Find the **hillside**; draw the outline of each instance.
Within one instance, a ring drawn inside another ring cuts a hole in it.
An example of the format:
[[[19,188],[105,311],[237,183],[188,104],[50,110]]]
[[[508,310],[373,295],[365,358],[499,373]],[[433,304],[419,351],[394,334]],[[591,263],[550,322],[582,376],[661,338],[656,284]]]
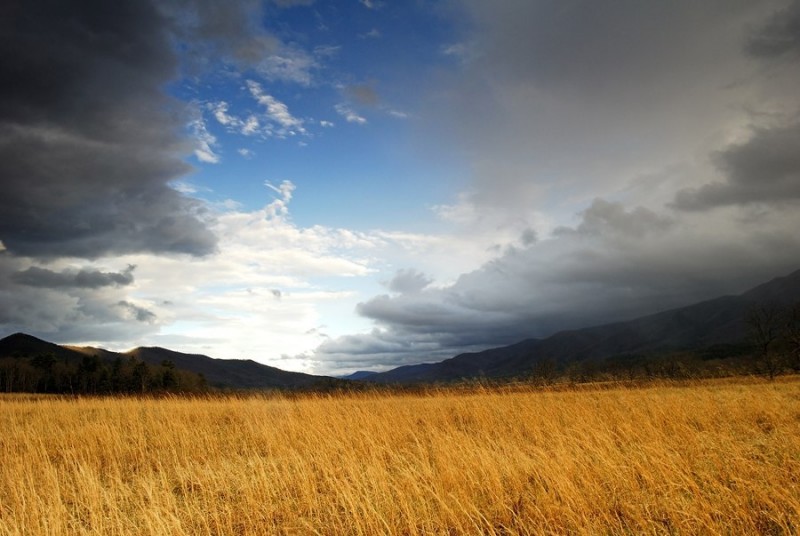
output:
[[[198,354],[187,354],[156,347],[142,347],[123,353],[91,347],[62,346],[22,333],[16,333],[0,340],[0,359],[27,361],[38,356],[51,355],[59,361],[79,366],[87,356],[107,365],[119,359],[128,364],[132,357],[135,362],[143,362],[153,367],[160,367],[166,361],[172,362],[177,370],[183,373],[202,374],[210,386],[220,388],[243,389],[292,388],[327,387],[344,381],[331,378],[287,371],[261,364],[251,360],[233,360],[217,359]]]
[[[0,358],[5,357],[32,357],[40,355],[51,354],[57,358],[63,360],[80,360],[84,354],[69,347],[62,346],[48,342],[27,334],[21,333],[15,333],[0,340]]]
[[[596,361],[623,354],[644,354],[649,355],[708,348],[717,345],[740,345],[747,337],[746,317],[754,306],[762,304],[785,306],[800,302],[800,269],[787,276],[774,279],[736,296],[726,296],[671,310],[617,323],[560,332],[543,339],[528,339],[512,345],[473,353],[467,353],[436,363],[405,366],[365,377],[363,381],[386,383],[448,381],[473,377],[509,377],[528,373],[545,359],[562,368],[571,363]]]
[[[186,354],[158,347],[140,347],[125,353],[151,364],[159,364],[166,360],[171,361],[179,368],[202,374],[213,387],[242,388],[286,388],[309,387],[331,380],[330,378],[294,372],[285,371],[281,369],[261,364],[251,360],[239,360],[217,359],[199,354]]]

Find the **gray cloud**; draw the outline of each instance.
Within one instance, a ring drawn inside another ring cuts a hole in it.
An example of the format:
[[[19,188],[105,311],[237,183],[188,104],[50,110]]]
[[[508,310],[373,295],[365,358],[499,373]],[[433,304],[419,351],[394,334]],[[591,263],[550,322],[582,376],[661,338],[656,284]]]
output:
[[[328,374],[344,374],[359,370],[381,371],[398,366],[440,361],[453,356],[454,348],[464,351],[477,351],[485,348],[485,340],[473,346],[449,346],[441,334],[408,333],[398,329],[384,330],[376,330],[364,335],[349,335],[325,341],[315,351],[314,358]]]
[[[433,281],[424,274],[413,269],[400,269],[395,275],[387,284],[390,291],[401,293],[413,293],[418,292],[430,284]]]
[[[0,87],[0,174],[3,178],[3,194],[0,198],[0,238],[11,253],[39,257],[66,255],[91,258],[106,254],[137,251],[174,252],[202,255],[214,251],[216,239],[202,221],[202,206],[171,189],[167,183],[190,170],[182,159],[191,150],[182,133],[186,119],[181,106],[164,94],[162,86],[176,74],[176,63],[165,20],[148,1],[62,3],[56,1],[28,2],[5,2],[2,16],[0,76],[9,82]]]
[[[237,62],[244,66],[252,66],[280,49],[280,41],[273,36],[266,34],[260,26],[263,19],[263,2],[256,0],[237,0],[233,2],[219,2],[212,0],[169,0],[158,5],[158,9],[165,15],[178,39],[188,46],[196,67],[203,68],[210,58]],[[275,2],[280,7],[289,7],[295,5],[308,5],[308,2],[288,1]]]
[[[575,229],[563,227],[555,230],[555,235],[574,233],[592,235],[611,235],[641,237],[655,232],[664,231],[674,223],[670,218],[660,215],[649,209],[642,207],[636,207],[629,211],[620,203],[609,202],[599,198],[593,201],[589,208],[582,212],[582,221]]]
[[[154,313],[142,307],[121,299],[117,304],[121,308],[134,319],[139,322],[148,323],[154,323],[157,317]]]
[[[677,193],[674,203],[675,207],[684,210],[699,210],[728,205],[740,205],[756,203],[784,203],[788,201],[800,199],[800,123],[787,127],[756,129],[750,139],[745,143],[734,145],[716,155],[715,159],[718,167],[726,177],[726,181],[707,184],[698,188],[684,189]]]
[[[457,2],[471,29],[461,41],[471,52],[469,60],[455,67],[422,115],[429,130],[454,144],[459,154],[467,154],[473,174],[474,201],[484,207],[501,206],[516,211],[535,204],[549,207],[590,202],[592,198],[627,187],[640,173],[656,173],[692,158],[700,145],[719,135],[717,126],[742,112],[742,99],[751,96],[764,79],[753,76],[753,63],[742,50],[749,29],[764,22],[784,2],[772,1],[755,4],[746,0],[694,2],[690,0],[664,3],[615,2],[600,4],[585,0],[547,1],[512,1],[499,4],[470,0]],[[661,203],[669,200],[675,191],[659,193]]]
[[[764,58],[776,58],[789,56],[796,59],[800,53],[800,1],[794,0],[785,8],[780,10],[770,17],[767,22],[754,33],[746,44],[746,51],[755,57]]]
[[[496,249],[497,257],[445,287],[426,286],[415,292],[378,295],[359,304],[356,311],[376,325],[371,333],[327,340],[315,353],[321,368],[345,364],[351,368],[386,367],[445,358],[464,352],[550,335],[557,331],[622,320],[736,292],[797,269],[800,251],[798,198],[800,194],[800,136],[796,69],[790,62],[773,60],[796,57],[798,1],[682,0],[669,3],[513,0],[499,3],[463,0],[456,2],[467,29],[450,51],[460,58],[438,81],[427,108],[419,115],[428,135],[451,141],[457,158],[465,157],[473,178],[460,203],[442,212],[475,233],[510,233],[521,238]],[[749,140],[732,144],[745,127],[750,129]],[[488,220],[487,214],[504,214],[505,220]]]
[[[34,266],[30,267],[23,271],[16,272],[11,278],[15,282],[27,286],[56,289],[61,288],[79,288],[96,289],[109,286],[125,286],[134,282],[133,272],[135,267],[131,265],[123,272],[103,272],[91,269],[71,270],[57,272]]]
[[[3,253],[0,258],[0,328],[4,334],[21,331],[55,342],[68,343],[86,341],[132,341],[142,336],[154,334],[159,328],[158,318],[144,306],[132,304],[126,294],[133,267],[120,272],[101,272],[90,269],[58,272],[29,266],[29,261]],[[120,305],[120,301],[128,303],[133,307]]]
[[[523,246],[529,246],[533,244],[538,241],[538,233],[533,228],[527,228],[521,233],[520,240]]]
[[[448,288],[427,287],[415,293],[379,295],[358,305],[358,313],[374,322],[377,328],[368,334],[343,337],[324,342],[314,354],[322,369],[349,363],[350,369],[371,367],[383,369],[409,363],[440,360],[464,352],[512,343],[531,337],[543,337],[559,331],[623,320],[724,295],[738,293],[771,278],[795,270],[800,253],[800,239],[794,231],[800,224],[800,214],[790,208],[754,213],[748,220],[729,225],[704,212],[690,213],[679,219],[641,207],[630,208],[598,198],[582,215],[579,223],[523,248],[508,248],[502,255],[474,271],[464,274]]]

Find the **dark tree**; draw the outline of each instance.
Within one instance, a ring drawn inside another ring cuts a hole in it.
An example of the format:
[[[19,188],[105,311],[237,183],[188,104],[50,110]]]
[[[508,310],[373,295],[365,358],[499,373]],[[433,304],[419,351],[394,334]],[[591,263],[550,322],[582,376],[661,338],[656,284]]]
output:
[[[781,310],[775,305],[758,305],[751,310],[747,318],[750,339],[755,348],[759,367],[771,380],[781,371],[781,359],[774,347],[781,335],[782,327]]]

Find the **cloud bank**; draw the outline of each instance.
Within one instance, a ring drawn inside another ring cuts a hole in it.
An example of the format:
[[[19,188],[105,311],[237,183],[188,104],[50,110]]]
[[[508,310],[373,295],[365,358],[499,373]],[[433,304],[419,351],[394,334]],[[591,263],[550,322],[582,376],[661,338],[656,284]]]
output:
[[[176,75],[176,62],[165,19],[150,3],[134,1],[69,3],[49,2],[11,2],[2,9],[2,49],[0,77],[11,82],[0,88],[0,175],[3,179],[0,201],[0,238],[10,253],[36,257],[72,256],[94,258],[107,254],[140,251],[205,255],[215,251],[216,239],[203,220],[203,206],[171,189],[167,183],[190,170],[183,159],[190,148],[182,133],[187,120],[183,107],[165,94],[162,87]]]
[[[429,281],[413,269],[397,274],[388,291],[360,303],[356,311],[375,325],[371,332],[325,341],[314,356],[327,365],[347,363],[351,370],[439,360],[459,353],[549,335],[557,331],[622,320],[741,290],[799,268],[800,242],[795,231],[800,223],[800,131],[797,120],[800,113],[797,25],[800,2],[673,2],[661,5],[621,2],[599,5],[589,1],[488,3],[466,0],[456,3],[469,28],[462,42],[445,50],[463,52],[426,112],[426,135],[440,135],[471,162],[472,186],[455,204],[437,207],[438,214],[463,232],[496,238],[492,259],[475,269],[466,269],[453,281]]]

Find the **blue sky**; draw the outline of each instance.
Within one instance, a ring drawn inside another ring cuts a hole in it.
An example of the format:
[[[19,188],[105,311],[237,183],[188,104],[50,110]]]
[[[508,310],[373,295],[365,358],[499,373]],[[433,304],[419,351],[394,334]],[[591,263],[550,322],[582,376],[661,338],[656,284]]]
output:
[[[414,137],[424,119],[413,113],[421,109],[426,90],[441,73],[457,68],[457,60],[445,52],[455,43],[455,29],[442,6],[420,3],[366,5],[358,2],[266,7],[262,27],[283,42],[274,62],[234,70],[221,58],[212,58],[220,63],[199,75],[182,78],[175,83],[173,93],[182,100],[194,102],[205,130],[216,140],[209,147],[212,154],[197,160],[197,172],[186,181],[213,200],[233,198],[252,210],[262,201],[264,180],[278,183],[288,177],[302,192],[301,202],[295,202],[291,213],[299,225],[325,224],[365,230],[415,221],[429,225],[434,224],[430,206],[452,201],[452,192],[465,184],[467,171],[446,150],[446,140],[434,150]],[[267,118],[268,110],[253,97],[253,82],[297,121],[297,127],[281,133],[281,124]],[[247,118],[255,118],[263,124],[245,131]],[[274,133],[264,133],[263,122],[276,128]],[[353,191],[358,193],[359,203],[353,205]],[[206,166],[210,156],[219,166]]]
[[[784,0],[647,3],[444,0],[440,1],[168,0],[72,3],[47,0],[38,7],[20,4],[4,21],[1,76],[12,81],[0,91],[0,335],[22,331],[56,342],[125,350],[145,344],[225,358],[248,358],[287,369],[334,375],[429,361],[573,328],[619,320],[730,293],[797,269],[800,256],[800,68],[800,2]]]

